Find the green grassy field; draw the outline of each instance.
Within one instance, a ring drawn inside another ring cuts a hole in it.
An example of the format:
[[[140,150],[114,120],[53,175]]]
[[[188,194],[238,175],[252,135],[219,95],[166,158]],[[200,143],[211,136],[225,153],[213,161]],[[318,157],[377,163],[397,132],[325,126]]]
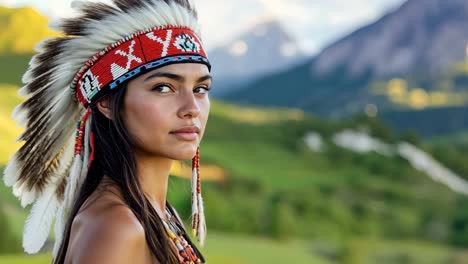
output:
[[[235,235],[210,232],[205,247],[201,249],[206,258],[208,263],[239,264],[246,264],[269,263],[273,264],[292,263],[327,264],[332,263],[322,258],[312,254],[307,247],[307,243],[298,241],[296,242],[277,242],[267,239]],[[51,262],[51,254],[45,253],[33,256],[21,255],[14,255],[0,256],[0,263],[23,264],[43,264]]]
[[[375,239],[356,239],[350,240],[348,245],[343,248],[321,241],[309,242],[296,240],[279,242],[269,239],[222,233],[210,232],[206,245],[201,250],[205,256],[208,263],[237,264],[280,264],[289,263],[294,264],[298,263],[317,264],[403,264],[407,263],[430,264],[468,264],[468,250],[452,249],[445,246],[421,241],[386,241]],[[0,256],[0,263],[17,264],[44,264],[52,262],[50,252],[36,255],[8,255]]]

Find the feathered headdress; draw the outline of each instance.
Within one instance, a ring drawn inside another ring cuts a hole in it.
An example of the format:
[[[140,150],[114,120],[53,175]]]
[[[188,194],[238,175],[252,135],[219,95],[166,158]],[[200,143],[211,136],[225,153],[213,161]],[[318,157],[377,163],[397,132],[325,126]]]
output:
[[[26,129],[17,141],[24,141],[24,145],[12,156],[4,172],[4,183],[13,187],[13,192],[21,201],[23,207],[34,203],[25,225],[23,240],[23,246],[26,252],[35,253],[40,250],[47,238],[52,223],[55,219],[56,243],[54,249],[54,257],[61,242],[64,225],[65,213],[71,208],[93,158],[93,134],[90,128],[90,105],[106,90],[118,88],[120,84],[147,71],[170,64],[185,62],[203,63],[210,67],[206,54],[201,44],[196,12],[188,0],[115,0],[110,4],[75,1],[72,5],[80,15],[60,21],[54,29],[63,33],[63,37],[51,38],[39,43],[36,48],[37,53],[31,60],[29,68],[23,77],[24,86],[18,91],[26,100],[14,109],[13,118]],[[200,179],[198,171],[198,152],[192,161],[192,227],[202,246],[206,235],[206,227],[200,190]]]

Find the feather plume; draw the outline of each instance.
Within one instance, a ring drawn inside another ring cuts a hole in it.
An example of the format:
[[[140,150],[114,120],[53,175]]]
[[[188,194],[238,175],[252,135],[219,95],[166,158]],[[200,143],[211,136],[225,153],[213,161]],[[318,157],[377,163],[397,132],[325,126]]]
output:
[[[53,256],[54,260],[58,253],[61,244],[63,239],[63,235],[65,227],[65,202],[62,202],[59,207],[57,213],[55,222],[54,227],[55,240],[53,250]]]
[[[70,208],[74,198],[78,183],[79,179],[80,174],[81,176],[82,163],[81,154],[77,155],[76,154],[70,173],[66,187],[64,197],[65,208]]]
[[[55,192],[55,188],[49,186],[44,192],[42,196],[33,206],[30,213],[25,225],[23,237],[23,247],[25,251],[30,254],[37,253],[41,249],[47,238],[50,230],[51,225],[57,209],[58,203]]]

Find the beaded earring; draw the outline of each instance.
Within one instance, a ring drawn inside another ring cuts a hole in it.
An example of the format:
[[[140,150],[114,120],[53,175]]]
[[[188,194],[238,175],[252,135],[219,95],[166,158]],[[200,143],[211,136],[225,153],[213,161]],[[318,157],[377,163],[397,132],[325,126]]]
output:
[[[197,237],[201,245],[203,245],[206,237],[206,221],[205,219],[203,202],[201,194],[201,186],[199,170],[199,147],[196,153],[192,160],[192,197],[191,195],[192,201],[192,230],[193,234]]]

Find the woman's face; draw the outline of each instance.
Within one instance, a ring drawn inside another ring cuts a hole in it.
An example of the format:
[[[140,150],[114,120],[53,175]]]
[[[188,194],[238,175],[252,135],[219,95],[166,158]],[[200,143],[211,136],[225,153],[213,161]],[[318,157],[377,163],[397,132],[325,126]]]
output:
[[[123,119],[125,125],[136,146],[136,152],[140,155],[160,156],[176,160],[184,160],[193,158],[203,136],[208,118],[210,107],[208,94],[211,84],[211,76],[206,65],[195,63],[184,63],[180,64],[174,64],[159,68],[144,74],[128,82],[126,95],[124,100]],[[200,132],[192,133],[175,133],[173,132],[185,127],[191,127],[196,126]]]

